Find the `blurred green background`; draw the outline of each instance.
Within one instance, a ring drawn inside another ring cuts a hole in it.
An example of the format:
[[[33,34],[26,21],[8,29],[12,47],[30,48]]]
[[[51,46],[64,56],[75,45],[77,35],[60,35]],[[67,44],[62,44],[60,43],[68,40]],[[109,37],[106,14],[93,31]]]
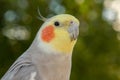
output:
[[[39,8],[42,15],[48,18],[57,14],[66,13],[73,15],[80,20],[81,25],[80,26],[80,33],[78,41],[74,49],[73,58],[72,71],[71,76],[71,80],[120,80],[120,0],[0,0],[0,76],[1,78],[4,74],[16,59],[29,47],[33,40],[38,30],[43,22],[37,19],[38,14],[37,10],[39,6]]]

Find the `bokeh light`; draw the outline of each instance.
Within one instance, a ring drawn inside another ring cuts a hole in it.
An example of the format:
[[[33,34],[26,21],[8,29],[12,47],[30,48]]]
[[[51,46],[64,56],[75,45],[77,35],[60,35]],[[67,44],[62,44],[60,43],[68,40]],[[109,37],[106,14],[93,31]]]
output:
[[[14,11],[10,10],[8,10],[5,14],[4,16],[5,20],[11,22],[16,21],[17,17],[17,15]]]
[[[28,40],[30,36],[30,32],[23,26],[15,26],[10,28],[9,26],[5,27],[4,27],[2,32],[4,33],[2,34],[10,39],[15,40]]]
[[[49,7],[50,5],[50,10],[54,12],[56,14],[60,14],[65,13],[65,7],[58,2],[62,0],[55,1],[57,0],[51,0],[50,4]]]

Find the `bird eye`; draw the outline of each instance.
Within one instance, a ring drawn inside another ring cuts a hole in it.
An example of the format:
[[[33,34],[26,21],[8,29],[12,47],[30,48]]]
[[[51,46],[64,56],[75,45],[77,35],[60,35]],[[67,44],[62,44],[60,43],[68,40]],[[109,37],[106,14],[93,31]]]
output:
[[[55,22],[54,23],[55,26],[59,26],[61,24],[57,21]]]

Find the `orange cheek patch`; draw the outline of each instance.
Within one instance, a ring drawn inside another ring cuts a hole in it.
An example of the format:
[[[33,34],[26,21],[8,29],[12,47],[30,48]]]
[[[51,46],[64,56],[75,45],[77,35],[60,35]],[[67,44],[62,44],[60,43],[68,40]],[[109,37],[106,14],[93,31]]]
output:
[[[41,35],[42,39],[43,40],[46,42],[50,42],[54,37],[55,36],[54,31],[54,27],[51,25],[50,25],[46,27],[42,30],[42,37]]]

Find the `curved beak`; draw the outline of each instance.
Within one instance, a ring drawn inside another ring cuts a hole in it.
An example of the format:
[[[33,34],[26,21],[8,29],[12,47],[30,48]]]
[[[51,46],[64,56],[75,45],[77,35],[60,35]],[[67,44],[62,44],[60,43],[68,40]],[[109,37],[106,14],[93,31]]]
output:
[[[71,41],[76,40],[79,34],[79,24],[77,23],[72,23],[68,29],[69,34],[70,34]]]

